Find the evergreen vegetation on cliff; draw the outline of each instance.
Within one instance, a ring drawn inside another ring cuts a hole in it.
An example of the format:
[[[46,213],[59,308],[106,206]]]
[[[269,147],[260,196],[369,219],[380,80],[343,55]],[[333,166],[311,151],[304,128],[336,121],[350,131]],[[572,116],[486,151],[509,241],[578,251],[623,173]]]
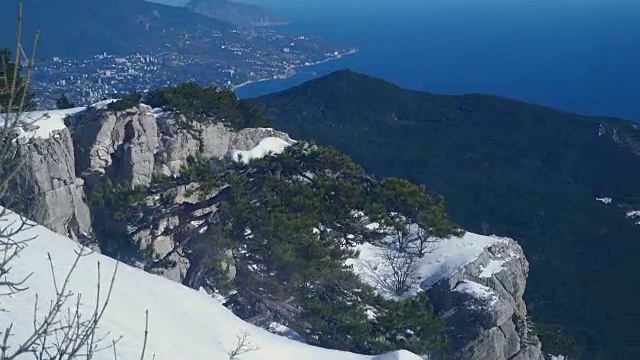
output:
[[[388,233],[368,225],[375,221],[382,229],[397,228],[408,222],[417,224],[434,237],[462,236],[462,231],[446,218],[443,197],[431,197],[425,188],[397,178],[375,178],[346,156],[333,149],[299,141],[277,156],[266,156],[248,163],[193,157],[177,179],[157,175],[150,186],[129,189],[106,178],[90,192],[95,231],[99,234],[100,246],[104,253],[131,263],[142,261],[150,268],[168,265],[161,259],[149,259],[149,251],[141,250],[132,235],[136,228],[172,211],[216,206],[217,211],[203,219],[205,226],[180,230],[188,233],[180,247],[190,264],[184,283],[196,289],[202,287],[230,295],[227,305],[242,318],[251,319],[259,307],[267,308],[277,319],[302,335],[310,344],[367,354],[378,354],[389,350],[404,349],[421,354],[439,350],[446,344],[442,318],[434,312],[424,294],[399,301],[385,298],[361,281],[346,262],[357,255],[355,245],[379,241]],[[185,84],[149,93],[143,101],[150,105],[185,114],[195,122],[215,118],[228,119],[243,112],[243,106],[232,93]],[[198,195],[199,203],[176,205],[174,199],[177,189],[188,184],[198,184],[188,195]],[[234,123],[244,126],[265,120],[264,116],[247,104],[245,115]],[[141,100],[137,95],[132,103],[126,103],[133,95],[111,105],[111,110],[121,111]],[[224,263],[234,262],[236,274],[233,278],[226,277]],[[230,250],[233,259],[225,259]]]
[[[396,176],[427,185],[430,192],[446,196],[450,218],[468,231],[512,237],[521,243],[531,264],[526,300],[535,320],[545,323],[557,323],[578,337],[587,357],[604,351],[614,359],[640,359],[640,329],[634,321],[640,314],[636,299],[640,296],[640,278],[634,274],[640,249],[638,226],[624,213],[640,208],[640,129],[637,124],[617,119],[580,116],[495,96],[471,94],[457,96],[439,95],[404,89],[379,79],[345,70],[339,71],[290,89],[250,100],[271,117],[275,127],[297,138],[309,139],[343,152],[377,176]],[[604,197],[613,198],[610,205],[595,200]]]

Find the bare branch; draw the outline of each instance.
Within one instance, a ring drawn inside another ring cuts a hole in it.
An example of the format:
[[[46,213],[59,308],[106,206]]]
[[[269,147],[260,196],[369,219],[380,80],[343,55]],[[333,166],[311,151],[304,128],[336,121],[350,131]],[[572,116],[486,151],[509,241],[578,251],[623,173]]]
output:
[[[20,60],[20,53],[22,37],[22,25],[23,9],[23,5],[20,1],[18,12],[18,22],[16,38],[15,63],[15,66],[13,70],[13,75],[12,82],[10,90],[10,95],[9,102],[7,107],[9,112],[11,111],[14,99],[15,99],[18,75]]]
[[[0,250],[0,296],[17,296],[29,289],[28,282],[32,273],[18,279],[11,279],[12,263],[35,237],[27,238],[25,231],[37,225],[29,220],[29,214],[25,213],[29,208],[18,193],[10,193],[9,188],[29,157],[22,150],[19,135],[39,121],[46,120],[47,114],[39,118],[25,112],[30,98],[29,90],[40,33],[40,26],[36,31],[29,57],[23,46],[23,7],[20,1],[18,9],[18,22],[16,32],[15,57],[12,63],[8,52],[0,53],[0,124]],[[117,359],[116,344],[121,338],[111,340],[109,345],[101,345],[110,334],[97,335],[98,326],[110,301],[118,267],[117,262],[105,294],[103,294],[100,263],[98,261],[98,273],[95,302],[88,316],[84,316],[82,294],[74,294],[71,290],[71,276],[77,270],[81,258],[90,255],[91,251],[81,246],[63,279],[57,277],[52,257],[48,253],[48,261],[52,277],[53,297],[47,309],[42,309],[39,294],[34,295],[32,328],[28,334],[16,344],[11,344],[15,329],[15,323],[3,324],[0,333],[0,360],[10,360],[31,355],[37,360],[54,359],[58,360],[91,359],[96,353],[112,347]],[[148,333],[148,314],[147,310],[144,340],[141,359],[145,356]],[[21,211],[23,216],[18,216],[9,209]],[[20,73],[26,63],[26,71],[23,78]],[[1,311],[11,312],[8,308]]]
[[[143,346],[141,354],[141,360],[144,360],[148,336],[148,326],[149,316],[149,312],[150,311],[146,310],[145,315],[145,326],[144,337]]]
[[[245,331],[237,335],[237,343],[235,348],[228,353],[229,357],[229,360],[237,360],[242,355],[250,352],[257,351],[260,349],[258,346],[253,346],[250,341],[250,337],[249,333]]]
[[[4,98],[6,103],[0,103],[3,113],[0,117],[2,125],[0,129],[0,199],[4,208],[0,211],[0,217],[7,215],[7,208],[14,208],[11,204],[7,204],[6,200],[12,200],[8,193],[9,184],[23,165],[24,159],[17,158],[18,146],[16,139],[22,128],[38,119],[32,119],[26,122],[23,116],[29,89],[40,31],[38,27],[33,41],[31,57],[26,59],[27,67],[24,82],[20,81],[21,57],[24,53],[22,42],[22,34],[23,12],[22,1],[18,8],[18,21],[16,33],[15,59],[12,64],[7,53],[1,56],[0,71],[4,76],[0,85],[0,98]],[[13,227],[11,233],[2,232],[3,237],[9,237],[21,231],[22,227]],[[11,76],[10,83],[8,76]],[[24,214],[26,219],[28,214]]]
[[[387,237],[377,244],[380,248],[376,261],[370,260],[363,262],[364,275],[378,288],[397,296],[405,295],[418,281],[418,261],[427,254],[435,250],[438,240],[430,236],[428,232],[414,224],[408,226],[400,223],[392,229],[386,230]]]
[[[436,247],[439,240],[431,236],[429,232],[420,227],[415,226],[417,228],[412,230],[413,242],[412,250],[415,256],[424,257],[428,253],[430,253],[434,251]]]
[[[405,253],[401,253],[390,249],[380,249],[379,261],[366,260],[363,264],[363,275],[377,288],[397,296],[403,296],[417,282],[417,258]]]

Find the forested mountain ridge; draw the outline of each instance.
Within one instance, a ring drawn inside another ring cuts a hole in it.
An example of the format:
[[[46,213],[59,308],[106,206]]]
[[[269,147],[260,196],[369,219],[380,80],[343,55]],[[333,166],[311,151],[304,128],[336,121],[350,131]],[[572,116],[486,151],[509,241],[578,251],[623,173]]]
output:
[[[90,0],[61,0],[55,1],[36,0],[24,2],[23,30],[25,34],[33,34],[39,25],[41,33],[38,49],[38,56],[48,58],[56,56],[63,57],[86,57],[104,53],[121,55],[151,50],[166,51],[188,44],[189,37],[194,38],[207,34],[233,29],[233,25],[195,13],[188,9],[152,3],[142,0],[112,0],[108,1]],[[9,25],[0,30],[0,43],[10,44],[14,41],[16,17],[16,11],[3,11],[0,15],[0,22]]]
[[[191,0],[186,6],[187,8],[204,15],[223,21],[238,25],[247,26],[265,26],[286,23],[286,21],[274,17],[269,10],[260,6],[233,1],[225,0]]]
[[[519,239],[531,263],[531,276],[525,297],[535,320],[545,323],[557,323],[578,337],[588,359],[603,351],[614,359],[634,359],[640,357],[640,331],[636,325],[640,313],[635,300],[640,294],[640,280],[631,269],[638,269],[640,228],[626,214],[640,207],[640,158],[638,148],[640,131],[636,124],[618,119],[581,116],[495,96],[477,94],[439,95],[404,89],[384,81],[343,69],[284,91],[250,100],[272,118],[276,127],[296,137],[312,139],[322,145],[334,146],[379,176],[398,176],[426,185],[428,191],[446,196],[450,218],[467,230],[482,233],[494,233]],[[612,198],[609,204],[595,198]]]

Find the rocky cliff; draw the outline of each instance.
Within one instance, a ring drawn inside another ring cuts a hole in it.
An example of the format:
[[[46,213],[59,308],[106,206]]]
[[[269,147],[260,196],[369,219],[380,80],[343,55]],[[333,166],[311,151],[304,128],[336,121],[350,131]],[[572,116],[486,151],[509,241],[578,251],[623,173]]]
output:
[[[532,334],[526,307],[523,299],[529,267],[528,263],[520,246],[512,239],[497,239],[494,243],[484,248],[476,258],[465,266],[455,271],[435,284],[423,283],[434,307],[444,314],[451,340],[450,346],[455,352],[453,359],[542,360],[541,345],[536,337]]]
[[[185,117],[161,112],[143,104],[124,111],[105,111],[106,101],[93,106],[64,110],[41,111],[26,114],[24,122],[30,124],[22,129],[18,139],[19,145],[16,155],[23,163],[10,187],[10,193],[15,194],[28,201],[30,211],[34,220],[56,232],[68,236],[77,241],[89,241],[93,237],[90,212],[85,191],[98,183],[105,177],[131,188],[149,185],[154,175],[176,176],[190,157],[223,158],[230,150],[250,150],[266,137],[275,137],[291,141],[287,134],[267,128],[251,128],[234,131],[215,121],[207,123],[189,121]]]
[[[178,176],[189,160],[197,157],[221,159],[232,151],[252,150],[263,138],[279,138],[286,142],[293,142],[287,134],[268,128],[249,128],[233,131],[221,123],[197,121],[175,113],[153,109],[143,103],[123,111],[105,111],[101,109],[90,109],[66,120],[75,144],[76,169],[77,175],[86,180],[89,189],[98,186],[105,178],[132,189],[149,186],[155,176],[165,176],[171,178]],[[196,283],[200,284],[200,275],[194,259],[183,253],[181,244],[188,240],[193,241],[200,237],[210,236],[206,229],[205,219],[213,214],[216,208],[209,193],[210,205],[203,205],[199,198],[198,183],[177,185],[148,197],[143,206],[138,208],[141,219],[133,225],[127,221],[109,222],[107,226],[135,240],[137,250],[145,252],[148,262],[138,262],[138,266],[189,286],[197,288]],[[219,261],[229,261],[227,256]],[[202,228],[202,232],[193,232]]]
[[[182,115],[176,117],[171,114],[160,114],[158,116],[158,136],[159,150],[156,159],[156,168],[161,174],[173,176],[177,175],[182,167],[186,165],[188,157],[200,156],[206,158],[224,158],[231,150],[249,150],[257,146],[260,140],[269,137],[274,137],[282,139],[288,142],[293,142],[287,134],[270,128],[249,128],[233,131],[221,123],[211,124],[204,124],[196,122],[191,122]],[[185,127],[184,123],[190,123],[190,127]]]
[[[260,140],[266,137],[277,137],[291,141],[287,134],[267,128],[250,128],[234,131],[219,122],[198,122],[181,115],[154,110],[147,105],[141,104],[136,107],[122,111],[102,111],[93,109],[66,120],[74,141],[77,162],[76,170],[80,176],[89,180],[106,176],[132,187],[149,185],[155,173],[170,176],[177,176],[190,157],[216,158],[221,159],[231,150],[249,150],[256,146]]]
[[[83,189],[83,180],[75,175],[75,160],[73,143],[70,133],[63,123],[63,119],[83,109],[73,109],[65,111],[35,112],[26,115],[24,121],[28,124],[19,136],[16,156],[21,165],[9,187],[10,194],[20,197],[19,201],[27,208],[23,210],[39,223],[58,233],[65,235],[79,242],[90,242],[92,235],[91,217]]]
[[[107,112],[100,109],[91,108],[81,114],[67,119],[67,125],[71,132],[75,144],[76,170],[80,177],[90,180],[98,180],[105,175],[124,183],[130,187],[134,187],[140,185],[145,186],[150,184],[154,169],[154,157],[157,152],[158,143],[157,126],[156,120],[151,108],[145,105],[139,105],[138,107],[122,111]]]
[[[219,206],[232,193],[227,185],[210,186],[178,176],[186,164],[199,157],[221,159],[230,154],[235,161],[239,151],[246,155],[262,156],[272,150],[260,148],[271,141],[281,152],[285,145],[294,143],[287,134],[266,128],[251,128],[235,131],[218,122],[193,121],[175,113],[166,113],[142,104],[124,111],[107,111],[99,106],[57,114],[67,123],[41,136],[21,136],[20,155],[26,162],[11,190],[25,195],[32,201],[35,220],[55,231],[79,240],[92,234],[91,215],[98,236],[107,230],[132,240],[138,253],[135,265],[195,288],[215,289],[204,273],[215,262],[219,275],[231,281],[236,274],[236,254],[221,244],[212,247],[209,243],[220,238]],[[525,304],[522,298],[528,273],[528,263],[519,245],[514,240],[468,234],[461,238],[443,239],[418,261],[415,286],[427,292],[435,310],[444,316],[450,341],[449,350],[453,359],[542,360],[539,341],[530,332]],[[130,191],[118,208],[89,209],[84,190],[98,191],[106,178]],[[383,271],[382,257],[375,255],[378,247],[365,243],[353,268],[364,277],[363,263],[370,270]],[[310,181],[314,177],[302,169],[300,175]],[[304,166],[318,164],[316,158],[309,158]],[[206,247],[186,246],[200,243],[208,242]],[[113,211],[122,211],[114,221]],[[203,255],[198,249],[216,253]]]
[[[265,8],[255,5],[226,0],[192,0],[185,6],[189,9],[197,13],[216,19],[238,25],[245,26],[267,26],[287,23],[287,21],[277,19]]]
[[[532,332],[523,297],[529,266],[522,249],[513,239],[490,237],[467,233],[463,237],[438,240],[430,243],[424,255],[409,262],[406,257],[389,256],[389,251],[396,251],[381,245],[366,244],[360,248],[360,257],[353,262],[354,270],[373,286],[385,293],[397,283],[399,273],[404,273],[412,288],[407,294],[425,290],[434,309],[444,317],[449,341],[445,359],[486,360],[543,360],[540,342]]]

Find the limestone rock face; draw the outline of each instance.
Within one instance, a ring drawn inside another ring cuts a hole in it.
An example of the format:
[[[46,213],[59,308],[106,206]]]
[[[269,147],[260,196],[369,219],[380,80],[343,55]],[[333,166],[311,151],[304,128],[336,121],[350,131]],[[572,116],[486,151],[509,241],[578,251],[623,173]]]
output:
[[[231,150],[248,150],[256,146],[260,140],[266,137],[277,137],[289,142],[293,142],[286,133],[267,128],[248,128],[238,131],[234,131],[226,127],[222,123],[212,124],[203,124],[195,122],[190,122],[183,115],[177,116],[166,115],[158,116],[159,150],[156,159],[156,170],[165,175],[170,176],[177,175],[186,163],[189,156],[202,156],[206,158],[214,158],[221,159]]]
[[[49,136],[44,138],[36,137],[20,142],[17,148],[16,159],[22,162],[14,179],[9,185],[9,193],[18,195],[24,200],[25,212],[36,222],[56,232],[83,243],[89,242],[92,236],[91,217],[83,190],[83,180],[75,176],[75,161],[73,145],[70,133],[65,127],[54,132]]]
[[[431,302],[435,309],[444,315],[447,326],[450,330],[450,348],[453,355],[452,359],[479,360],[489,359],[502,360],[544,360],[539,340],[530,333],[526,306],[523,298],[529,266],[521,247],[513,239],[501,239],[485,249],[475,260],[436,284],[427,290]]]
[[[177,176],[190,156],[221,159],[232,149],[246,150],[254,147],[263,137],[274,136],[289,139],[286,134],[269,129],[244,129],[238,132],[230,130],[221,123],[201,123],[180,115],[155,111],[147,105],[141,104],[134,108],[116,112],[90,108],[76,116],[67,119],[67,125],[73,136],[76,157],[75,168],[77,174],[86,180],[90,187],[106,177],[113,181],[132,187],[150,185],[155,174]],[[141,227],[135,225],[127,229],[141,249],[150,255],[152,264],[138,264],[140,266],[178,282],[198,283],[198,274],[195,268],[181,252],[179,245],[186,233],[191,233],[197,229],[203,231],[192,237],[210,236],[205,227],[199,228],[200,224],[193,219],[201,219],[216,209],[209,207],[194,213],[167,214],[159,217],[154,212],[155,220]],[[198,202],[197,183],[171,189],[175,194],[170,204],[154,204],[158,199],[149,198],[147,210],[155,208],[161,213],[163,208],[185,203],[194,204]],[[221,259],[231,278],[235,275],[231,254],[223,253]]]
[[[234,131],[219,123],[211,122],[201,123],[177,114],[156,112],[147,105],[141,104],[134,108],[119,112],[107,112],[90,109],[78,116],[69,119],[68,124],[76,146],[77,172],[90,182],[104,175],[134,187],[139,185],[146,186],[150,184],[154,173],[175,176],[180,172],[190,156],[221,159],[231,150],[248,150],[256,146],[260,140],[266,137],[276,137],[291,141],[286,133],[267,128],[250,128]]]
[[[9,194],[17,194],[28,200],[29,210],[33,219],[52,230],[83,242],[92,242],[93,236],[90,211],[85,194],[106,177],[113,181],[132,188],[150,185],[155,174],[178,175],[190,156],[221,159],[231,150],[248,150],[254,147],[265,137],[276,137],[292,142],[287,134],[267,128],[250,128],[234,131],[215,121],[203,123],[175,114],[158,112],[144,104],[122,111],[109,111],[100,106],[73,109],[68,111],[51,111],[45,120],[32,124],[25,124],[25,131],[44,133],[38,127],[52,127],[46,121],[57,121],[56,130],[45,136],[36,136],[22,138],[16,154],[24,163],[11,185]],[[154,236],[149,228],[148,236],[139,235],[141,242],[151,242],[157,255],[165,255],[174,244],[172,237]],[[184,273],[187,266],[182,259],[178,272]],[[179,280],[180,274],[172,272],[171,278]]]
[[[234,131],[218,122],[200,122],[175,113],[164,113],[142,104],[134,108],[118,112],[90,109],[66,120],[75,144],[76,172],[91,186],[106,177],[115,183],[125,184],[131,188],[150,185],[155,174],[174,176],[179,174],[191,156],[222,159],[231,150],[248,150],[254,147],[265,137],[276,137],[292,142],[287,134],[267,128],[250,128]],[[185,233],[192,233],[196,228],[203,231],[189,238],[212,236],[206,229],[193,224],[215,210],[210,206],[193,213],[167,214],[142,227],[132,227],[126,231],[133,236],[139,247],[150,255],[155,265],[139,264],[149,270],[192,287],[200,282],[197,266],[187,260],[178,245],[184,240]],[[171,207],[184,203],[197,204],[197,183],[172,189],[176,193],[171,204],[157,204],[157,211],[162,212],[162,206]],[[232,254],[223,251],[220,261],[230,277],[234,276],[235,270],[232,263]],[[148,199],[151,203],[157,200]]]
[[[73,136],[77,161],[76,169],[80,175],[90,181],[105,175],[128,185],[132,188],[139,185],[146,186],[150,184],[154,170],[154,157],[157,152],[158,144],[158,136],[156,119],[151,108],[143,103],[136,107],[120,112],[108,112],[90,109],[80,115],[68,119],[67,124]]]

